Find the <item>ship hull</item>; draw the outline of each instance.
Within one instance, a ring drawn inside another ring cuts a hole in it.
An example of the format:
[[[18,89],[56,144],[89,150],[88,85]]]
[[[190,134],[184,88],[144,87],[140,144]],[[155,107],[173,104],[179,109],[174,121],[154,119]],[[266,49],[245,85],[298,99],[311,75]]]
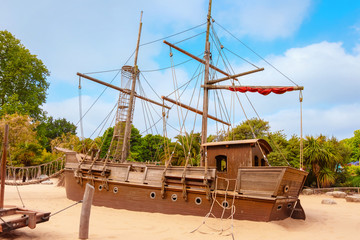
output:
[[[298,189],[291,188],[296,192],[295,196],[271,196],[262,194],[250,193],[239,193],[239,191],[210,190],[211,196],[208,200],[207,192],[204,189],[188,187],[186,191],[186,198],[183,197],[183,189],[178,187],[169,185],[162,195],[162,187],[158,184],[142,184],[124,181],[108,180],[104,183],[104,178],[91,176],[82,176],[80,179],[75,173],[76,169],[67,168],[65,171],[65,183],[67,197],[72,200],[77,201],[82,200],[86,182],[96,187],[93,200],[93,205],[135,211],[154,212],[168,214],[175,214],[201,216],[206,216],[212,208],[211,213],[218,217],[222,216],[225,218],[231,217],[241,220],[266,221],[281,220],[290,217],[305,219],[305,215],[298,201],[298,194],[303,185],[306,175],[302,174],[302,177],[295,179],[288,174],[287,179],[280,179],[279,189],[284,185],[291,184]],[[227,207],[224,210],[224,201]],[[283,174],[282,178],[287,175]]]

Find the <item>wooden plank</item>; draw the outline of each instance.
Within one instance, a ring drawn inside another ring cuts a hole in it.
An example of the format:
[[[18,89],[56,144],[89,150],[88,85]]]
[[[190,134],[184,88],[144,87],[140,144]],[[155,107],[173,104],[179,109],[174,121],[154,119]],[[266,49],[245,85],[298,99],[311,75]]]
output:
[[[282,181],[284,175],[286,171],[286,168],[284,168],[279,176],[277,180],[277,184],[274,190],[273,195],[273,196],[277,196],[277,195],[279,188],[280,185]]]
[[[145,182],[148,170],[148,169],[146,166],[143,176],[143,180],[141,181],[145,184],[147,182]]]
[[[125,182],[127,182],[129,177],[131,166],[132,165],[128,166],[125,178]]]
[[[258,169],[239,169],[237,178],[239,186],[237,191],[241,194],[273,195],[277,185],[279,184],[279,176],[283,170],[281,169],[274,169],[266,168],[262,169],[260,168]]]

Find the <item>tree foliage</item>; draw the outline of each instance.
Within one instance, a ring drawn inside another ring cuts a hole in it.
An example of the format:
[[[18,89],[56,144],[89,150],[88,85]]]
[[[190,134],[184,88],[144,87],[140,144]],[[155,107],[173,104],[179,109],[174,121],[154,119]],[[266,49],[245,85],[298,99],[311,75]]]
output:
[[[360,129],[355,131],[354,132],[354,136],[348,139],[344,139],[343,142],[347,144],[351,149],[350,163],[351,162],[355,162],[360,160]]]
[[[29,50],[24,47],[19,40],[14,37],[11,33],[5,30],[6,31],[0,31],[0,115],[17,113],[27,115],[36,120],[41,119],[44,115],[43,111],[40,107],[46,100],[46,92],[50,84],[45,80],[49,75],[49,71],[42,62],[36,55],[31,54]]]
[[[178,135],[174,138],[177,139],[176,143],[172,143],[171,149],[174,149],[174,154],[172,162],[173,165],[185,165],[187,157],[188,158],[188,164],[192,165],[193,166],[198,166],[200,163],[200,159],[201,137],[200,133],[187,133],[184,135]]]
[[[56,156],[49,157],[45,149],[45,152],[42,147],[38,142],[35,129],[37,125],[31,118],[25,115],[20,115],[16,113],[9,115],[4,115],[0,120],[0,135],[3,136],[4,132],[4,128],[5,124],[9,124],[9,135],[8,139],[10,160],[14,166],[28,166],[35,165],[39,163],[50,161],[56,157]],[[2,143],[3,140],[2,136],[0,142]]]
[[[67,121],[65,118],[53,119],[53,117],[46,117],[37,127],[36,129],[39,142],[47,151],[51,151],[51,146],[50,142],[54,139],[61,136],[62,134],[66,134],[69,133],[75,135],[76,133],[76,126],[72,123]]]
[[[253,118],[248,120],[244,121],[236,127],[232,129],[227,137],[224,138],[227,140],[240,140],[258,138],[262,138],[267,135],[267,133],[270,129],[269,122],[257,118]]]
[[[56,138],[52,140],[51,141],[50,143],[52,151],[54,151],[55,147],[65,148],[71,150],[78,150],[82,145],[80,139],[75,135],[69,132],[68,133],[64,133],[59,137]]]

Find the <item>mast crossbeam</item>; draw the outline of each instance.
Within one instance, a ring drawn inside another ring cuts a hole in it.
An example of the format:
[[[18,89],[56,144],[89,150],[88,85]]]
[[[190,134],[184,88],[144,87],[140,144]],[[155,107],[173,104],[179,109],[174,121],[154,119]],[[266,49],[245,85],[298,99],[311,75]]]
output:
[[[89,80],[93,81],[111,88],[119,91],[126,94],[130,94],[130,90],[128,89],[121,88],[116,86],[102,81],[84,74],[80,73],[77,73],[78,76],[85,78]],[[137,94],[135,94],[135,97],[141,99],[145,101],[147,101],[156,105],[167,108],[167,109],[171,109],[171,108],[161,103],[159,103],[153,100],[149,99]]]
[[[164,96],[162,96],[163,99],[167,101],[172,103],[189,110],[198,114],[203,115],[203,111],[201,111],[197,109],[193,108],[189,106],[174,100]],[[219,122],[228,126],[231,126],[231,124],[215,117],[211,115],[207,115],[207,117],[211,119]]]

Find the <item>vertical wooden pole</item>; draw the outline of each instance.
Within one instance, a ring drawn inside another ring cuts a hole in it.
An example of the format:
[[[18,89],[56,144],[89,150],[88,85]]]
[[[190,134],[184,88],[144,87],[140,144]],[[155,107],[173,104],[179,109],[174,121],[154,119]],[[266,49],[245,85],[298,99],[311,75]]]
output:
[[[213,1],[209,0],[209,5],[208,9],[207,22],[206,41],[205,46],[205,53],[204,55],[205,61],[204,84],[203,108],[202,127],[202,136],[201,143],[203,144],[207,142],[207,137],[208,105],[208,88],[205,86],[208,85],[209,79],[210,54],[210,47],[209,36],[211,20],[211,6],[212,2]],[[203,166],[207,164],[205,164],[206,158],[206,152],[205,154],[206,148],[202,146],[201,151],[201,160],[200,165]]]
[[[93,201],[94,187],[88,183],[87,182],[84,194],[83,199],[81,214],[80,218],[79,235],[79,239],[88,239],[89,227],[90,214],[92,202]]]
[[[3,148],[1,164],[1,183],[0,202],[0,209],[3,209],[4,207],[4,196],[5,184],[6,166],[7,154],[8,136],[9,127],[6,123],[4,131]]]
[[[121,162],[125,162],[129,154],[130,146],[130,141],[129,141],[131,134],[131,129],[132,115],[134,106],[133,105],[134,101],[135,89],[137,77],[139,72],[137,64],[138,55],[140,43],[142,24],[142,16],[143,12],[141,10],[141,14],[139,28],[137,43],[134,62],[134,66],[132,76],[133,77],[132,82],[130,95],[128,109],[124,135],[122,153]]]

